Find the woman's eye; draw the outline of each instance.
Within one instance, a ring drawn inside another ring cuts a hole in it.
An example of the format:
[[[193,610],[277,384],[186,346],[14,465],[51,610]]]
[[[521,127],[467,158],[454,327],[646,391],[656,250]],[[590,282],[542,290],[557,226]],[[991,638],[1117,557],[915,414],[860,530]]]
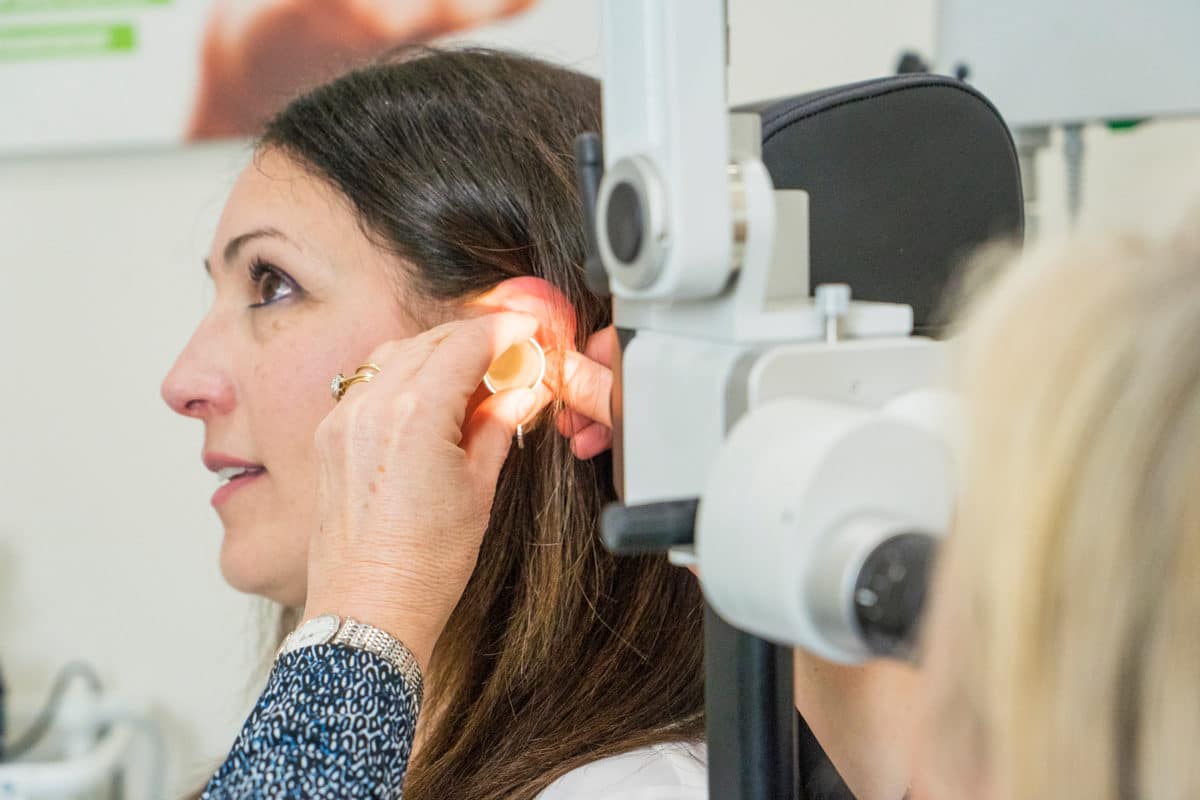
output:
[[[251,307],[258,307],[265,306],[292,295],[295,289],[294,283],[289,278],[276,268],[263,263],[257,262],[251,265],[250,276],[257,302],[253,303]]]

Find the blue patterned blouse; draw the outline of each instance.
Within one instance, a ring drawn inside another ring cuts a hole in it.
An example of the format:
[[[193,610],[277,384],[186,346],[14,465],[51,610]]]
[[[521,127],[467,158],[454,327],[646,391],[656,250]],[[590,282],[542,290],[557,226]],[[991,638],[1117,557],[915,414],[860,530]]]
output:
[[[205,789],[202,800],[257,798],[400,798],[418,712],[415,696],[398,671],[380,657],[359,649],[329,644],[299,649],[278,659],[264,691],[243,727],[229,755]]]

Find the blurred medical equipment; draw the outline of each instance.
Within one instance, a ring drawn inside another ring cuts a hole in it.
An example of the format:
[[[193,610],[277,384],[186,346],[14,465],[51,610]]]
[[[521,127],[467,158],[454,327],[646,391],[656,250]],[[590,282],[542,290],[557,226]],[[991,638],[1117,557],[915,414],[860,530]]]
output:
[[[0,764],[0,800],[116,800],[127,796],[131,776],[148,797],[165,799],[165,742],[157,724],[144,710],[121,702],[107,694],[93,669],[82,663],[72,663],[63,668],[56,678],[47,700],[39,707],[10,696],[7,717],[12,738],[8,739]],[[140,738],[146,744],[145,776],[134,776],[130,768],[131,756]]]
[[[605,511],[605,543],[617,553],[669,551],[676,564],[698,564],[710,610],[706,617],[709,795],[727,800],[777,800],[798,794],[790,644],[843,663],[910,654],[934,546],[948,525],[954,493],[952,399],[942,390],[944,346],[914,333],[936,330],[935,307],[956,261],[995,235],[1020,238],[1023,220],[1018,162],[1006,126],[984,97],[961,81],[930,75],[892,77],[729,110],[725,98],[725,10],[723,0],[607,0],[604,9],[604,137],[583,136],[577,144],[593,287],[610,291],[621,349],[613,398],[615,476],[622,503]]]
[[[960,74],[994,100],[1013,130],[1021,160],[1031,224],[1037,219],[1037,153],[1050,145],[1052,128],[1062,127],[1069,219],[1074,223],[1080,211],[1084,177],[1083,126],[1101,122],[1116,130],[1129,128],[1148,118],[1200,114],[1200,72],[1196,56],[1196,31],[1200,29],[1200,5],[1192,0],[1157,0],[1142,3],[1102,0],[1087,3],[1014,0],[998,3],[981,0],[938,0],[935,68],[947,74]]]
[[[7,707],[6,693],[2,669],[0,669],[0,762],[4,761],[6,757],[7,721],[6,713]]]

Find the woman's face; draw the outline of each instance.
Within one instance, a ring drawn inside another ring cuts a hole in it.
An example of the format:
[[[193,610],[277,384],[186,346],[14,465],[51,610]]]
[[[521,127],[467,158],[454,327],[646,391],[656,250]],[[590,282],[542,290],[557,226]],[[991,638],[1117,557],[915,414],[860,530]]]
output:
[[[305,601],[308,541],[315,522],[316,469],[313,439],[316,427],[333,406],[329,382],[336,373],[351,374],[379,343],[418,334],[419,327],[400,307],[395,259],[369,243],[349,205],[337,192],[279,153],[266,151],[241,173],[224,209],[207,261],[215,287],[215,301],[164,381],[161,393],[173,410],[204,422],[203,462],[210,471],[248,468],[218,489],[211,500],[225,528],[220,557],[222,573],[233,587],[297,607]]]
[[[936,569],[931,593],[927,596],[928,608],[922,646],[912,785],[912,797],[924,800],[949,800],[953,798],[988,800],[992,793],[983,766],[986,762],[980,720],[966,687],[974,678],[972,661],[963,654],[983,645],[975,639],[976,630],[969,622],[965,609],[973,603],[972,595],[979,587],[961,577],[955,563],[959,555],[952,551],[954,534],[942,545],[941,561]]]

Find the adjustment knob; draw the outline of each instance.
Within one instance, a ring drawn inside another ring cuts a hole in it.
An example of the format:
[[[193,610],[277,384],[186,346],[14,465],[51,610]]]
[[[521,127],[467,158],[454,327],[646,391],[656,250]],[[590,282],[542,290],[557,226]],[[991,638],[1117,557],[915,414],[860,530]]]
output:
[[[644,228],[644,210],[638,190],[630,182],[622,181],[615,186],[609,195],[606,217],[606,232],[610,249],[615,257],[625,264],[634,264],[641,252]]]

